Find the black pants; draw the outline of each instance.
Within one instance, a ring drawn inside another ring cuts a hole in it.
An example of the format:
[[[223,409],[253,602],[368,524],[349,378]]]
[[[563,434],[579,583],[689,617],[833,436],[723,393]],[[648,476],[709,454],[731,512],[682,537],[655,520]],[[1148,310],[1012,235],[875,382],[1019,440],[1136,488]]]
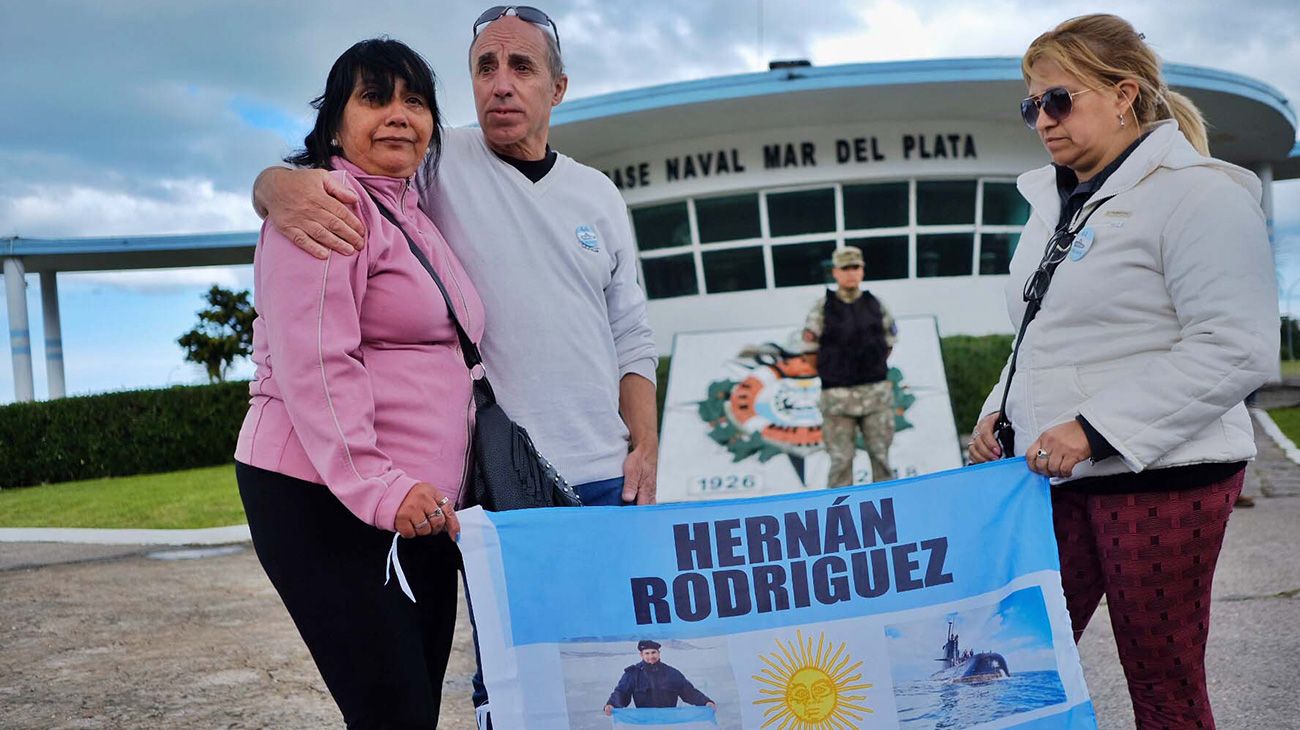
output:
[[[239,463],[235,471],[257,556],[296,625],[349,728],[437,728],[443,678],[449,658],[456,617],[459,550],[445,534],[399,541],[399,555],[417,604],[403,595],[395,577],[385,586],[384,566],[393,533],[370,527],[348,511],[326,487]]]

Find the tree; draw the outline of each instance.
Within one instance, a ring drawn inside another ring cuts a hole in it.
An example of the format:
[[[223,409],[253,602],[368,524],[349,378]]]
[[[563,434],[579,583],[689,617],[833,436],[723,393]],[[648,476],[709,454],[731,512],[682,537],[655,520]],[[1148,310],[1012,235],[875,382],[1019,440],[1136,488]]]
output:
[[[213,285],[206,295],[209,307],[198,312],[199,324],[176,340],[185,351],[185,361],[203,365],[211,383],[224,382],[229,369],[237,358],[249,356],[252,352],[252,327],[256,314],[251,303],[249,290],[235,292]]]

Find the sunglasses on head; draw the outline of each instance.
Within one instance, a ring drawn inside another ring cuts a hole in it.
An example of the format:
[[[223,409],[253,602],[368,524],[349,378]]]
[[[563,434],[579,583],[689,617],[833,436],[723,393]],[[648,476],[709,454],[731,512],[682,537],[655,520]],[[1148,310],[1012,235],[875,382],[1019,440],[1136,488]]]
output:
[[[507,15],[512,14],[524,21],[538,26],[549,32],[555,40],[557,49],[559,49],[558,29],[553,21],[542,11],[532,6],[494,6],[483,12],[475,22],[473,28],[473,37],[476,38],[487,25]]]
[[[1075,92],[1071,92],[1063,87],[1052,87],[1038,95],[1025,98],[1020,102],[1020,110],[1023,121],[1031,129],[1035,129],[1040,110],[1045,113],[1053,120],[1059,122],[1068,117],[1072,110],[1073,104],[1073,97],[1094,90],[1089,88]]]

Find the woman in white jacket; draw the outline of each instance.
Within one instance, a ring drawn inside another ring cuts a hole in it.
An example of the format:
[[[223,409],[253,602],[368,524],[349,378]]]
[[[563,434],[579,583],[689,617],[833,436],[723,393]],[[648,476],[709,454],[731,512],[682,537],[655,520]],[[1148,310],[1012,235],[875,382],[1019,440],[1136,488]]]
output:
[[[1017,186],[1033,209],[1011,264],[1007,307],[1020,332],[1012,358],[986,403],[969,450],[972,462],[1024,454],[1032,470],[1053,477],[1053,511],[1065,593],[1077,640],[1102,597],[1106,596],[1139,727],[1214,727],[1205,687],[1204,658],[1213,572],[1229,514],[1242,486],[1245,462],[1255,455],[1252,427],[1242,400],[1277,371],[1278,315],[1273,263],[1255,175],[1209,156],[1204,121],[1192,102],[1166,87],[1158,59],[1131,25],[1116,16],[1090,15],[1067,21],[1033,41],[1021,63],[1029,94],[1021,114],[1043,141],[1053,164],[1021,175]]]

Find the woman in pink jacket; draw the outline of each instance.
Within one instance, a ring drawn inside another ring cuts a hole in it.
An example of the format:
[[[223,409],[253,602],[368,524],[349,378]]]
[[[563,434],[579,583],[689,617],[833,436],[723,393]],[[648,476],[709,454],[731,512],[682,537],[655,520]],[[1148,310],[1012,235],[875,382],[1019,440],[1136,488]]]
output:
[[[379,39],[357,43],[334,62],[323,95],[313,102],[319,113],[302,152],[287,161],[331,170],[336,182],[356,193],[355,211],[369,233],[361,254],[318,260],[291,243],[271,225],[264,225],[255,258],[254,359],[257,369],[236,453],[238,482],[258,557],[296,624],[349,727],[435,728],[456,614],[459,554],[453,541],[459,527],[453,510],[465,481],[472,417],[471,381],[443,295],[410,247],[417,246],[444,282],[459,321],[475,342],[483,332],[483,308],[474,287],[433,223],[419,210],[414,175],[427,155],[438,153],[440,140],[433,74],[425,61],[401,42]],[[396,581],[389,582],[385,555],[395,564]]]

